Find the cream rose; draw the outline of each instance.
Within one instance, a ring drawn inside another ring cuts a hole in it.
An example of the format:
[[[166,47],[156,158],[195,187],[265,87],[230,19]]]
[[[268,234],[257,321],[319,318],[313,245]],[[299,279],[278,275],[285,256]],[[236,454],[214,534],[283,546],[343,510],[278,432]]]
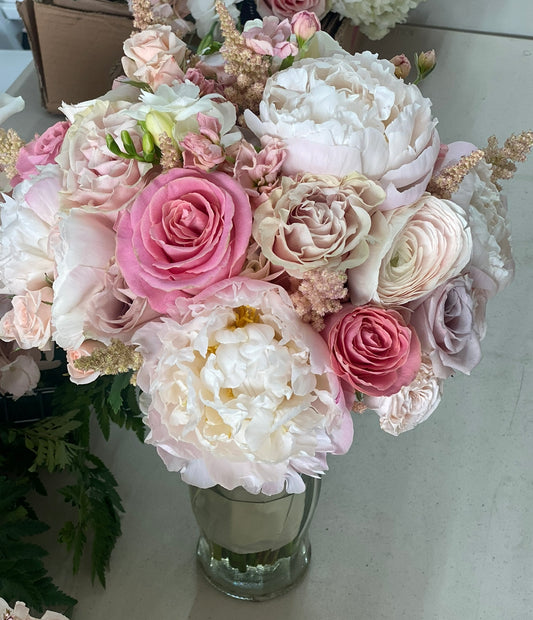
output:
[[[469,261],[472,253],[472,238],[463,209],[451,201],[439,199],[427,194],[415,204],[386,213],[389,230],[384,242],[371,246],[369,259],[363,264],[348,271],[348,286],[352,303],[357,306],[371,301],[386,305],[404,304],[419,298],[434,290],[438,286],[460,274]]]
[[[353,174],[342,179],[326,175],[305,175],[296,179],[283,177],[279,188],[273,190],[268,200],[255,210],[252,234],[268,260],[284,268],[291,275],[297,277],[311,269],[326,269],[342,271],[364,263],[369,254],[369,241],[376,243],[383,217],[379,212],[372,220],[371,216],[384,199],[386,194],[378,185],[359,174]]]
[[[352,55],[335,55],[328,58],[306,59],[294,63],[292,67],[275,74],[267,81],[258,117],[249,111],[244,112],[248,127],[259,137],[270,136],[284,140],[288,155],[283,167],[283,173],[289,176],[299,172],[344,176],[357,171],[380,184],[388,194],[381,208],[385,210],[412,203],[420,198],[428,183],[439,151],[440,141],[435,127],[437,121],[431,117],[431,101],[423,97],[417,86],[406,84],[394,76],[394,64],[369,52]]]
[[[36,291],[28,291],[23,295],[15,295],[12,300],[12,309],[3,315],[0,321],[0,339],[7,341],[15,341],[21,349],[37,348],[41,350],[50,350],[52,346],[51,312],[53,296],[52,288],[48,286]]]

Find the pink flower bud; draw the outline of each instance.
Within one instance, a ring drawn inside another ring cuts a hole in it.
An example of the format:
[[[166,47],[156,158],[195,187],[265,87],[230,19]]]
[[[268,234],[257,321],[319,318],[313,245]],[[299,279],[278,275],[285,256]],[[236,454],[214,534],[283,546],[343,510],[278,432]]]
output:
[[[436,55],[435,50],[431,50],[418,54],[417,61],[418,69],[422,75],[427,75],[435,67],[436,63]]]
[[[321,29],[320,22],[316,14],[308,11],[302,11],[293,15],[291,22],[292,31],[296,36],[300,44],[310,39],[315,33]]]
[[[411,70],[411,64],[407,57],[403,54],[392,57],[391,61],[395,67],[395,75],[397,78],[406,79],[409,74]]]

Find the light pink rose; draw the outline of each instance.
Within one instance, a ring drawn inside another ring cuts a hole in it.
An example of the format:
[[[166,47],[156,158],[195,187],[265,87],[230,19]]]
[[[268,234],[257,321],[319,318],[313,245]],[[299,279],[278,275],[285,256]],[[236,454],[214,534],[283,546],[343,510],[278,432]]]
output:
[[[41,166],[55,163],[55,159],[59,152],[66,132],[70,125],[69,121],[62,121],[56,123],[44,132],[40,136],[36,135],[34,140],[25,145],[19,152],[16,165],[17,175],[10,181],[13,187],[19,183],[24,179],[27,179],[38,172],[37,166]]]
[[[292,276],[301,277],[308,270],[323,269],[343,271],[363,263],[369,257],[369,243],[377,243],[378,218],[382,214],[377,211],[386,194],[379,185],[357,173],[341,179],[327,175],[304,175],[295,179],[283,177],[279,188],[273,190],[268,199],[254,211],[253,236],[268,260],[282,267]],[[372,213],[377,213],[376,218],[372,219]]]
[[[5,341],[16,341],[18,346],[22,349],[37,348],[41,350],[48,350],[52,348],[51,339],[52,335],[51,324],[51,310],[53,298],[52,287],[48,286],[38,290],[28,291],[23,295],[15,295],[12,300],[12,309],[2,316],[0,320],[0,338]]]
[[[435,411],[441,400],[444,380],[435,376],[431,362],[428,358],[423,356],[420,369],[415,378],[410,384],[401,388],[397,393],[390,396],[365,396],[364,403],[368,408],[373,409],[379,416],[381,429],[388,433],[397,436],[401,433],[412,429],[425,420]]]
[[[413,380],[420,368],[421,358],[420,343],[413,328],[406,324],[402,317],[397,311],[371,306],[352,307],[348,305],[338,313],[330,316],[326,321],[325,332],[332,359],[332,366],[337,375],[355,390],[371,396],[390,396]]]
[[[133,80],[147,83],[154,91],[162,84],[170,85],[176,81],[183,81],[184,73],[181,66],[185,58],[187,48],[186,44],[173,33],[170,26],[156,24],[133,35],[124,42],[124,51],[125,55],[122,59],[122,64],[126,76]]]
[[[22,351],[13,343],[6,343],[0,342],[0,394],[11,394],[15,400],[37,387],[40,377],[40,371],[36,361],[41,357],[37,350]]]
[[[274,15],[280,19],[291,18],[297,13],[301,11],[307,11],[315,13],[319,18],[323,17],[327,10],[326,0],[257,0],[257,10],[262,17],[270,15]]]
[[[290,36],[292,32],[290,23],[286,18],[282,21],[274,16],[267,16],[262,21],[261,26],[245,27],[243,34],[246,45],[259,55],[266,55],[283,59],[289,56],[296,56],[298,52],[298,47],[293,43],[289,41]],[[254,25],[256,21],[247,23]]]
[[[410,308],[414,310],[410,323],[416,330],[422,346],[422,351],[428,355],[431,360],[434,374],[438,377],[444,379],[448,377],[456,370],[467,374],[481,361],[481,350],[480,341],[485,330],[484,313],[486,299],[482,296],[475,297],[472,281],[467,275],[453,279],[440,286],[419,304],[413,303]]]
[[[118,210],[126,208],[147,181],[146,175],[153,168],[150,164],[113,155],[106,145],[106,135],[111,135],[123,151],[125,149],[120,135],[123,130],[128,131],[138,152],[142,151],[142,136],[136,120],[124,112],[132,107],[128,101],[110,101],[99,99],[75,115],[73,124],[67,132],[57,161],[63,171],[62,206],[66,208],[80,207],[109,213],[109,217],[114,220]]]
[[[241,485],[249,492],[275,494],[286,488],[288,492],[304,491],[300,474],[320,475],[327,469],[326,454],[344,454],[351,444],[353,431],[351,418],[345,403],[340,383],[331,368],[327,346],[319,334],[299,320],[287,293],[281,288],[265,282],[236,278],[215,284],[192,299],[177,299],[174,318],[146,324],[134,336],[144,360],[137,378],[138,385],[150,398],[146,421],[151,430],[146,442],[154,445],[170,471],[180,471],[185,482],[204,488],[219,484],[228,489]]]
[[[464,210],[452,201],[439,199],[427,194],[417,202],[409,206],[396,209],[385,213],[389,230],[380,243],[370,245],[370,255],[366,262],[348,271],[348,286],[352,303],[360,306],[370,301],[389,306],[410,302],[426,295],[442,284],[460,274],[470,260],[472,252],[472,238]]]
[[[123,213],[117,227],[117,261],[132,292],[147,299],[152,307],[161,313],[171,310],[177,297],[194,295],[213,283],[239,273],[244,262],[251,231],[251,210],[248,198],[241,187],[226,174],[217,172],[208,174],[194,169],[173,169],[157,177],[141,192],[129,211]]]
[[[317,32],[321,30],[321,24],[316,14],[316,13],[304,10],[297,13],[292,16],[291,23],[292,32],[297,38],[300,43],[306,42]]]
[[[82,371],[75,367],[75,362],[83,357],[89,356],[96,350],[103,347],[103,343],[93,340],[85,340],[78,349],[71,349],[66,351],[67,368],[71,381],[78,385],[84,385],[95,381],[100,375],[100,371]]]

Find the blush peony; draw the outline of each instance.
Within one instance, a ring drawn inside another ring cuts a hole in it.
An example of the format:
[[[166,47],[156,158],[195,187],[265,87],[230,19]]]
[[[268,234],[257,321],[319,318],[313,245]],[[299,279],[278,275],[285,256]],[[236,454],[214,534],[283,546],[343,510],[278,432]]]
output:
[[[431,115],[431,101],[423,97],[417,86],[406,84],[394,76],[394,64],[369,52],[353,55],[338,55],[317,59],[308,58],[294,63],[292,67],[276,73],[267,82],[260,107],[259,118],[249,111],[245,111],[245,119],[249,128],[259,137],[270,136],[283,140],[288,154],[282,171],[288,176],[301,172],[342,176],[358,172],[380,184],[387,194],[381,208],[385,210],[412,203],[421,197],[430,179],[439,150],[440,143],[435,120]]]
[[[129,211],[123,213],[117,227],[117,262],[132,293],[147,298],[152,307],[159,312],[171,311],[177,297],[195,295],[211,284],[239,273],[244,262],[251,232],[252,218],[250,203],[246,193],[231,177],[219,172],[207,173],[197,170],[176,168],[157,177],[139,196]]]
[[[282,491],[286,484],[287,492],[301,492],[305,488],[300,473],[316,476],[327,470],[326,453],[345,453],[352,442],[352,423],[339,382],[331,367],[326,343],[312,328],[301,323],[286,292],[280,287],[263,282],[237,278],[215,285],[192,300],[178,299],[174,317],[144,325],[133,338],[144,358],[137,380],[139,387],[151,397],[146,421],[151,430],[146,442],[154,445],[170,471],[180,471],[185,482],[204,488],[219,484],[228,490],[242,485],[248,492],[274,494]]]

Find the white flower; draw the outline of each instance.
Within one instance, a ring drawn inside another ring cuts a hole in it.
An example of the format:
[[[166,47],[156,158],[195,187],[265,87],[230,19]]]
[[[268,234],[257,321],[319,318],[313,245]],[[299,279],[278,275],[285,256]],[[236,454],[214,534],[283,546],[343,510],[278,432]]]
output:
[[[380,209],[385,210],[412,203],[422,195],[430,178],[439,150],[440,142],[431,113],[431,101],[422,96],[417,86],[406,84],[394,76],[394,64],[368,52],[352,55],[335,55],[328,58],[300,60],[288,69],[278,72],[267,81],[260,107],[259,118],[249,111],[244,112],[248,127],[259,137],[270,136],[283,140],[288,151],[282,172],[289,176],[301,172],[342,176],[358,172],[381,185],[388,195]]]
[[[17,601],[13,609],[10,608],[4,599],[0,598],[0,617],[9,620],[39,620],[30,615],[28,607],[23,602]],[[66,616],[56,612],[47,610],[42,616],[40,620],[69,620]]]
[[[209,32],[214,22],[219,20],[215,8],[215,4],[214,0],[187,0],[187,5],[193,18],[194,18],[198,37],[203,38]],[[239,17],[239,11],[235,5],[236,0],[223,0],[223,2],[228,9],[232,18],[237,21]]]
[[[417,6],[421,0],[332,0],[331,10],[338,13],[344,17],[349,18],[369,39],[379,39],[385,36],[388,32],[395,24],[404,22],[409,10]]]
[[[139,387],[151,396],[147,422],[151,430],[147,442],[155,445],[169,470],[180,471],[185,482],[204,488],[219,484],[229,489],[242,486],[250,492],[279,493],[286,483],[288,492],[301,492],[304,486],[299,474],[320,475],[327,469],[325,453],[344,453],[352,440],[352,425],[339,382],[331,367],[326,343],[313,329],[299,321],[286,292],[277,286],[253,280],[235,279],[214,286],[192,300],[177,300],[176,318],[145,324],[131,340],[139,344],[144,361],[137,378]]]
[[[374,410],[380,416],[380,425],[383,430],[396,436],[403,432],[411,430],[417,425],[426,420],[437,407],[442,397],[443,381],[435,376],[429,358],[423,358],[419,372],[412,383],[402,388],[393,396],[379,397],[365,396],[364,402],[367,407]]]
[[[40,170],[39,174],[18,184],[14,189],[12,197],[4,196],[4,202],[0,209],[0,285],[4,293],[23,295],[29,290],[38,290],[45,286],[48,278],[53,278],[55,267],[53,253],[49,242],[57,219],[61,173],[57,165],[46,165]]]

